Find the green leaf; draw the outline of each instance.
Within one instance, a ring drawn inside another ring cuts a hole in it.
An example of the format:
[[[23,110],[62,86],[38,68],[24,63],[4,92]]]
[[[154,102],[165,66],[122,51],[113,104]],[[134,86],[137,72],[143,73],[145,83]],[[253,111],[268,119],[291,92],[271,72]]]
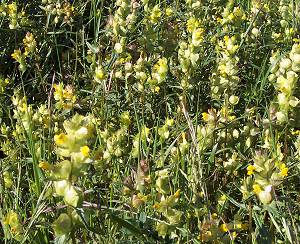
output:
[[[224,194],[229,201],[236,206],[242,209],[247,210],[247,208],[245,204],[238,203],[237,201],[236,201],[231,197],[225,193],[221,191],[219,191],[223,194]]]
[[[142,230],[137,227],[128,221],[119,217],[116,215],[112,213],[110,213],[109,217],[110,215],[111,220],[120,226],[125,228],[131,232],[133,234],[138,235],[142,237],[144,238],[142,239],[146,239]]]
[[[99,52],[99,48],[91,44],[87,41],[86,42],[86,43],[89,49],[95,54],[97,54]]]

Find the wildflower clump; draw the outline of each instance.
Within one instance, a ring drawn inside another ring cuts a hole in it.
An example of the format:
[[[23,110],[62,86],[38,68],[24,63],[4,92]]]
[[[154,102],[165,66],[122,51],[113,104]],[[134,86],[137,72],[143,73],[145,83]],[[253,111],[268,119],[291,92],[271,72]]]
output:
[[[0,219],[2,226],[0,242],[43,243],[262,243],[298,243],[300,234],[299,200],[300,142],[299,74],[300,70],[300,5],[299,1],[277,0],[270,1],[252,0],[248,1],[154,0],[81,1],[53,0],[28,1],[1,0],[0,6]]]
[[[137,17],[136,14],[136,10],[138,6],[138,3],[136,2],[131,3],[129,0],[118,0],[115,4],[117,8],[111,22],[112,22],[112,34],[111,34],[116,41],[114,48],[115,51],[120,54],[123,52],[126,44],[126,37],[125,39],[126,34],[130,32],[134,27],[135,22]]]
[[[49,172],[49,176],[53,181],[53,185],[56,196],[63,197],[64,203],[71,207],[79,207],[82,201],[82,190],[80,186],[76,185],[77,178],[86,174],[88,168],[93,162],[89,145],[89,143],[93,136],[93,127],[90,118],[77,114],[71,119],[64,122],[63,125],[65,131],[55,135],[54,137],[54,141],[56,145],[56,154],[61,161],[52,165],[48,163],[42,162],[39,165],[42,169]],[[54,221],[53,227],[57,235],[62,235],[71,232],[71,217],[67,214],[61,214],[55,222]]]
[[[63,158],[70,158],[70,162],[63,161],[66,166],[69,162],[72,170],[72,174],[76,175],[80,175],[87,164],[91,162],[90,155],[90,150],[88,144],[93,135],[93,131],[92,124],[89,117],[85,117],[78,114],[75,114],[72,119],[64,122],[63,125],[65,131],[55,135],[54,137],[54,141],[57,146],[56,153],[59,156]],[[66,174],[63,178],[68,179],[70,175]],[[55,177],[55,171],[54,174]]]
[[[215,73],[213,73],[211,78],[212,84],[211,89],[213,98],[219,98],[223,96],[224,92],[226,92],[226,94],[230,94],[234,95],[235,91],[238,87],[240,79],[238,76],[238,70],[237,66],[239,59],[235,54],[238,48],[236,41],[237,41],[235,36],[225,36],[223,40],[219,41],[217,48],[220,50],[220,57],[218,60],[218,66]]]
[[[255,156],[253,160],[255,163],[248,165],[247,169],[247,173],[248,177],[253,177],[254,181],[252,186],[253,188],[252,190],[254,194],[256,194],[259,200],[264,204],[270,204],[274,197],[273,192],[274,188],[282,183],[282,182],[288,175],[288,169],[285,163],[282,162],[283,156],[280,150],[280,147],[278,147],[278,154],[277,159],[267,158],[266,152],[257,151]],[[248,191],[245,188],[243,189]]]
[[[156,224],[156,229],[159,235],[165,237],[167,233],[171,233],[175,226],[180,224],[183,212],[175,208],[180,197],[180,190],[177,190],[173,195],[169,195],[170,193],[169,170],[162,170],[157,172],[156,173],[157,177],[156,184],[156,189],[160,196],[158,197],[159,201],[155,203],[153,207],[157,212],[161,213],[167,222],[168,223],[161,222]]]
[[[165,81],[167,75],[168,69],[167,60],[166,58],[162,58],[157,61],[157,62],[153,67],[151,75],[152,78],[150,80],[148,77],[148,82],[150,86],[151,90],[156,91],[158,90],[159,91],[160,84],[164,81]]]
[[[58,84],[54,84],[53,86],[54,90],[54,98],[56,102],[56,104],[55,105],[58,110],[65,111],[70,111],[74,106],[76,101],[76,97],[75,92],[72,86],[70,85],[64,86],[63,82]]]
[[[300,70],[299,66],[300,66],[299,60],[297,58],[299,54],[300,57],[300,49],[298,44],[294,44],[291,51],[288,56],[280,59],[279,60],[278,53],[274,53],[270,60],[272,65],[271,68],[272,73],[268,76],[270,81],[275,81],[276,79],[275,87],[278,92],[277,99],[278,107],[278,111],[276,112],[276,116],[278,123],[282,124],[287,122],[290,118],[290,111],[298,105],[299,99],[294,95],[298,79],[298,74]]]
[[[26,71],[27,67],[28,63],[27,65],[26,59],[33,56],[35,53],[37,44],[34,36],[32,33],[28,32],[23,40],[24,52],[22,53],[23,52],[19,49],[15,50],[11,55],[12,58],[19,63],[19,70],[24,73]]]
[[[16,2],[6,3],[7,2],[4,2],[0,3],[0,15],[6,17],[8,17],[9,21],[9,28],[12,29],[16,29],[20,27],[19,23],[22,16],[22,13],[18,12],[18,6]]]
[[[31,105],[28,105],[27,101],[27,97],[23,97],[21,98],[17,93],[12,99],[13,105],[15,106],[14,113],[14,118],[18,120],[19,122],[17,127],[16,128],[15,133],[15,137],[17,134],[21,135],[24,131],[26,133],[30,133],[31,127],[31,122],[33,114],[33,110]]]
[[[42,0],[42,4],[44,4],[40,7],[46,12],[53,22],[55,24],[63,23],[64,24],[68,24],[70,25],[74,21],[75,9],[73,5],[70,2],[62,0],[63,1],[56,1],[56,2],[49,0]]]
[[[193,15],[186,21],[186,33],[185,33],[188,37],[188,41],[183,41],[179,42],[178,56],[178,60],[180,67],[181,72],[184,75],[180,77],[180,84],[183,90],[189,89],[193,86],[189,83],[193,76],[193,72],[197,67],[200,55],[203,50],[202,45],[204,40],[205,34],[205,30],[202,26],[201,21],[197,16]]]
[[[280,25],[281,29],[279,35],[279,40],[281,36],[284,37],[281,39],[290,41],[294,35],[295,31],[292,24],[293,19],[293,15],[291,14],[293,10],[293,4],[292,4],[285,0],[283,0],[279,2],[278,11],[280,15]],[[276,33],[274,33],[274,34],[276,38]]]

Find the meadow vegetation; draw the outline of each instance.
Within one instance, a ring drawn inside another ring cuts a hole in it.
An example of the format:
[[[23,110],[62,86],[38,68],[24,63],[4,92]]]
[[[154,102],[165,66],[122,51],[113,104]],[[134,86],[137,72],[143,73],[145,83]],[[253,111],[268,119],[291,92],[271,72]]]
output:
[[[0,148],[3,153],[0,165],[0,242],[7,243],[299,243],[300,239],[300,84],[300,2],[292,0],[98,0],[75,1],[59,0],[17,1],[1,0],[0,5]]]

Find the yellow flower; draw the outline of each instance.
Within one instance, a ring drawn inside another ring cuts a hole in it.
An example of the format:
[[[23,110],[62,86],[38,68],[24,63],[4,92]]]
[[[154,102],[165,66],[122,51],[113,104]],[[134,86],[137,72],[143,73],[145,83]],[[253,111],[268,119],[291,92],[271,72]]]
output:
[[[181,190],[179,188],[174,194],[175,197],[178,198],[180,197],[180,194]]]
[[[187,28],[188,32],[192,33],[194,29],[198,28],[200,24],[198,20],[196,18],[192,17],[187,21]]]
[[[106,76],[105,72],[101,66],[97,67],[95,70],[95,74],[94,78],[96,82],[100,82],[106,78]]]
[[[160,208],[160,204],[159,203],[155,203],[153,206],[154,209],[159,209]]]
[[[229,13],[228,19],[232,21],[232,19],[233,21],[235,17],[233,13],[231,13],[230,15]]]
[[[234,240],[237,236],[239,234],[235,231],[231,233],[233,234],[232,235],[232,236]]]
[[[167,59],[165,58],[160,58],[154,66],[154,71],[163,76],[165,76],[168,70],[168,68]]]
[[[257,168],[253,165],[249,165],[247,168],[247,175],[252,175],[256,169]]]
[[[227,196],[223,194],[220,198],[221,201],[226,201],[227,200]]]
[[[39,163],[39,167],[43,169],[44,170],[51,170],[52,167],[48,162],[42,161]]]
[[[80,148],[80,150],[81,152],[84,157],[88,157],[89,156],[90,148],[88,146],[84,146]]]
[[[0,78],[0,91],[2,94],[5,90],[5,89],[10,82],[10,80],[8,78],[4,79]]]
[[[7,188],[11,188],[13,184],[13,179],[11,173],[7,171],[6,170],[3,174],[3,178],[5,187]]]
[[[172,119],[167,118],[165,124],[169,126],[173,126],[174,122],[174,119],[170,118]]]
[[[235,228],[240,229],[242,229],[242,223],[237,223],[236,225],[235,223]]]
[[[55,89],[54,94],[54,98],[57,102],[58,101],[63,99],[62,95],[63,97],[63,84],[61,83],[57,84],[54,84],[53,87]]]
[[[173,14],[173,10],[170,8],[166,8],[166,14],[167,16],[171,16]]]
[[[228,224],[225,223],[220,226],[220,230],[224,232],[228,232],[229,231],[229,227]]]
[[[65,143],[66,139],[66,135],[64,133],[60,133],[62,134],[56,135],[54,136],[54,140],[57,145],[61,145]]]
[[[152,12],[150,16],[150,19],[152,23],[157,23],[162,14],[160,9],[158,5],[155,5],[152,10],[151,12]]]
[[[17,61],[19,62],[19,60],[20,60],[22,56],[21,51],[19,48],[17,51],[16,49],[12,55],[11,53],[11,57]]]
[[[29,32],[28,32],[23,40],[24,45],[25,49],[24,55],[27,56],[29,54],[34,52],[36,48],[36,41],[33,34]]]
[[[3,221],[4,224],[6,225],[10,225],[12,223],[16,223],[18,218],[17,214],[15,212],[11,211],[6,215],[6,216]]]
[[[281,163],[280,170],[280,174],[283,178],[284,177],[288,176],[288,169],[284,163],[282,165]]]
[[[22,101],[17,108],[18,108],[18,110],[25,113],[26,112],[27,112],[28,107],[26,101]]]
[[[8,14],[11,16],[15,14],[16,14],[17,10],[17,6],[16,3],[11,3],[13,4],[10,4],[6,7],[8,7]]]
[[[11,210],[10,210],[4,218],[3,220],[3,224],[5,225],[9,225],[10,229],[10,230],[14,236],[13,236],[16,240],[20,241],[22,238],[23,229],[22,226],[21,221],[17,213]]]
[[[228,116],[229,121],[233,121],[233,120],[237,118],[235,117],[237,116],[232,115]]]
[[[207,122],[208,122],[208,121],[210,117],[210,115],[208,113],[204,112],[203,111],[202,116],[204,121]]]
[[[73,101],[75,99],[77,98],[74,98],[73,89],[73,87],[69,85],[67,85],[63,91],[62,97],[67,100]]]
[[[261,187],[257,184],[254,184],[253,187],[253,191],[255,194],[259,194],[261,191],[262,193],[262,191]]]
[[[204,29],[202,28],[198,28],[194,30],[192,36],[192,44],[195,46],[199,46],[202,42],[204,39],[203,35],[204,33]]]

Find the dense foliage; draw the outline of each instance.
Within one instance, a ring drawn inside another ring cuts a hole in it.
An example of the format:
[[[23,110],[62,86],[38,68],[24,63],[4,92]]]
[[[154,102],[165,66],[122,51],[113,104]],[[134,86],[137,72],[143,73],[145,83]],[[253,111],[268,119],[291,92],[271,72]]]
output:
[[[10,243],[260,243],[299,243],[300,225],[299,189],[300,185],[300,100],[300,3],[289,0],[126,0],[101,0],[71,1],[64,0],[10,1],[1,0],[0,5],[0,146],[3,153],[0,163],[0,240]]]

